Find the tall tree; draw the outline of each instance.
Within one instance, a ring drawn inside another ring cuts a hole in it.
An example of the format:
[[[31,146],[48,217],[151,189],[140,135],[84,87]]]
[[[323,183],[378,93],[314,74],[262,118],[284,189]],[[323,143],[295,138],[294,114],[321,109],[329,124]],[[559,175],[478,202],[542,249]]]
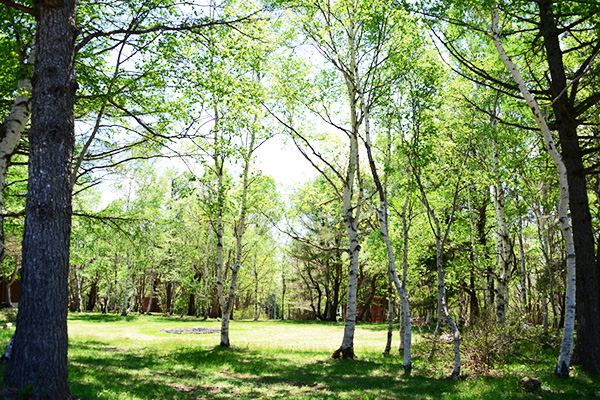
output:
[[[74,70],[76,26],[76,0],[66,0],[59,3],[52,1],[37,2],[35,6],[36,26],[35,52],[36,56],[32,103],[32,120],[29,135],[30,150],[29,163],[29,183],[23,244],[22,286],[13,351],[5,372],[5,383],[8,387],[21,388],[32,386],[34,398],[66,399],[70,397],[67,366],[67,285],[69,266],[69,250],[71,226],[71,189],[70,185],[71,165],[74,142],[74,104],[77,85]]]
[[[515,97],[522,97],[522,91],[516,83],[506,81],[504,70],[482,68],[478,60],[466,54],[474,47],[464,45],[462,33],[458,35],[448,34],[448,22],[460,28],[455,33],[469,31],[472,35],[489,34],[489,15],[495,12],[503,19],[499,25],[498,35],[502,38],[510,38],[503,45],[509,55],[518,51],[520,55],[515,69],[523,73],[523,80],[532,87],[525,87],[540,102],[541,118],[546,120],[549,129],[558,132],[560,148],[559,153],[564,163],[568,185],[568,204],[572,220],[572,233],[576,257],[577,283],[577,342],[575,354],[587,372],[600,372],[600,343],[597,339],[600,335],[600,282],[597,264],[593,224],[587,189],[587,177],[597,172],[597,165],[590,156],[597,153],[597,133],[586,125],[594,125],[594,110],[600,99],[597,89],[597,74],[592,72],[598,67],[597,55],[600,49],[600,38],[595,17],[600,10],[598,2],[574,2],[562,0],[542,0],[534,2],[493,2],[487,3],[430,1],[424,12],[442,22],[434,30],[448,50],[469,72],[462,75]]]

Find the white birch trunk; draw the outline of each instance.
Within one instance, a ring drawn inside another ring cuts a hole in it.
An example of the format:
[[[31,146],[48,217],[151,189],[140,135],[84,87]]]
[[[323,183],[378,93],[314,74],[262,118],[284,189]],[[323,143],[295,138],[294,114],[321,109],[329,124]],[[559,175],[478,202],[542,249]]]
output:
[[[388,262],[388,269],[399,296],[402,306],[402,314],[404,329],[404,337],[400,339],[403,343],[404,356],[403,361],[403,368],[406,374],[410,374],[412,368],[411,353],[411,334],[412,334],[409,302],[402,285],[399,280],[395,265],[394,251],[389,237],[388,228],[388,218],[387,201],[384,189],[379,178],[372,152],[370,135],[369,112],[363,93],[360,89],[360,81],[358,71],[356,71],[356,79],[359,84],[357,88],[360,95],[361,104],[363,116],[365,123],[365,145],[367,152],[370,167],[375,184],[379,195],[380,203],[378,211],[378,216],[381,234],[386,247]],[[404,205],[406,206],[408,198]]]
[[[351,131],[349,135],[350,149],[342,196],[344,212],[343,217],[349,242],[349,259],[346,320],[342,344],[336,353],[345,358],[354,358],[353,340],[355,331],[357,307],[357,297],[359,269],[358,268],[360,248],[358,234],[358,226],[361,208],[362,187],[360,187],[357,202],[353,205],[353,200],[355,180],[359,173],[358,131],[360,124],[358,117],[357,105],[358,97],[356,73],[357,72],[354,24],[351,21],[348,32],[348,39],[351,59],[350,68],[344,75],[350,107]],[[359,177],[359,186],[362,186]]]
[[[575,262],[575,249],[568,211],[568,185],[566,168],[561,156],[555,146],[551,131],[538,104],[529,91],[518,69],[506,53],[503,46],[498,26],[499,20],[498,8],[495,4],[492,14],[492,23],[489,27],[489,33],[501,59],[517,84],[539,127],[542,133],[546,150],[550,155],[557,169],[560,193],[559,212],[559,220],[565,243],[567,270],[565,301],[566,312],[560,353],[555,372],[558,376],[568,376],[574,340],[576,275]]]
[[[458,176],[454,193],[452,211],[447,225],[443,234],[442,232],[439,221],[434,211],[428,202],[427,197],[417,171],[415,175],[421,195],[422,202],[426,208],[429,216],[433,223],[432,227],[436,240],[436,261],[438,281],[438,310],[437,308],[438,319],[434,335],[436,339],[433,344],[427,359],[429,361],[432,357],[435,349],[437,338],[440,332],[441,318],[442,314],[447,321],[453,333],[454,351],[454,367],[451,376],[457,379],[460,375],[461,362],[460,355],[460,332],[449,312],[447,304],[445,285],[445,275],[443,267],[443,251],[444,245],[450,231],[450,226],[453,220],[456,207],[456,200],[459,190],[459,186],[463,170]]]
[[[3,260],[5,251],[3,211],[3,190],[5,185],[8,168],[10,160],[17,148],[23,133],[29,121],[31,110],[31,100],[32,86],[30,78],[26,77],[18,81],[16,94],[10,114],[0,127],[0,262]],[[35,61],[34,45],[32,49],[26,65],[34,65]]]
[[[522,229],[522,219],[523,218],[519,217],[518,238],[519,242],[520,264],[520,275],[521,273],[520,281],[521,285],[520,293],[521,303],[523,311],[526,316],[529,314],[529,309],[527,295],[528,288],[527,287],[527,281],[526,258],[525,249],[523,236]]]
[[[233,268],[231,272],[231,278],[227,298],[222,307],[221,334],[221,340],[220,345],[226,347],[230,347],[229,332],[229,325],[234,303],[237,278],[241,265],[242,260],[243,238],[246,228],[247,204],[247,200],[249,185],[249,181],[248,177],[255,144],[255,133],[251,128],[250,135],[250,141],[246,150],[244,165],[242,184],[242,195],[240,207],[239,221],[236,226],[235,232],[236,240],[236,256]],[[223,300],[225,300],[223,293]]]
[[[80,274],[79,276],[75,270],[76,286],[77,306],[77,312],[81,313],[82,311],[82,296],[81,291],[82,293],[83,279],[83,278]]]
[[[148,316],[150,313],[152,308],[152,304],[154,296],[154,284],[155,280],[154,265],[155,241],[156,231],[156,220],[154,220],[153,235],[152,239],[151,256],[151,263],[150,286],[150,292],[149,301],[145,312]],[[142,306],[143,308],[143,303]]]
[[[404,204],[401,219],[402,217],[403,239],[403,261],[401,287],[406,296],[406,283],[408,268],[408,255],[409,233],[409,227],[407,217],[408,206],[410,199],[410,192],[407,191]],[[404,311],[406,304],[404,306],[400,308],[399,323],[400,324],[399,333],[400,340],[399,351],[404,351],[405,347],[405,339],[408,325],[411,324],[410,317],[408,322],[406,319],[406,314]],[[407,175],[409,178],[410,172],[408,171]],[[412,331],[412,324],[411,329]]]

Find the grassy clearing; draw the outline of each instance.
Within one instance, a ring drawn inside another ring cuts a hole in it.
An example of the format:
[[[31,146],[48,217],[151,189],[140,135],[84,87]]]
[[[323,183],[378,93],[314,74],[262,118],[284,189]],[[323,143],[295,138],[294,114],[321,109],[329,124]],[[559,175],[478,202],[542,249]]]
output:
[[[424,362],[429,346],[421,335],[415,335],[413,375],[408,377],[403,376],[400,356],[382,357],[381,352],[385,343],[386,327],[381,324],[361,324],[356,331],[355,344],[359,359],[352,361],[332,360],[329,355],[341,344],[343,324],[305,322],[269,322],[231,321],[231,349],[219,348],[219,334],[168,334],[160,330],[178,328],[219,328],[219,321],[203,321],[155,316],[108,316],[97,314],[70,314],[69,319],[71,392],[80,399],[254,399],[271,398],[306,399],[539,399],[600,398],[600,377],[589,377],[574,370],[573,377],[567,380],[556,379],[551,375],[556,351],[532,351],[527,355],[528,361],[522,362],[516,357],[487,375],[475,375],[465,366],[466,379],[446,380],[452,366],[450,350],[442,347],[433,363]],[[523,392],[518,385],[519,379],[525,375],[538,377],[543,383],[542,391],[532,394]],[[0,345],[7,343],[12,331],[0,329]],[[5,319],[15,317],[2,314]]]

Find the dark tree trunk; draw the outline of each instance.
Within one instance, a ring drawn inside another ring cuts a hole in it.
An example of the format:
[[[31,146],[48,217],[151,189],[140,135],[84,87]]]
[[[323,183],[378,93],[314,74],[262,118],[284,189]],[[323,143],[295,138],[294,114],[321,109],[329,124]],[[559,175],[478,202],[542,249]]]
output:
[[[363,307],[360,310],[357,317],[357,321],[362,321],[370,307],[375,295],[376,291],[377,278],[378,274],[375,274],[372,279],[371,282],[370,292]]]
[[[36,1],[37,23],[35,45],[36,58],[33,88],[31,128],[29,132],[29,177],[23,245],[22,282],[14,344],[5,372],[4,382],[9,387],[18,388],[33,387],[32,398],[45,399],[70,399],[67,366],[67,320],[69,253],[71,226],[71,165],[74,142],[74,98],[77,85],[74,70],[74,43],[76,35],[75,16],[75,0],[63,0],[59,2]]]
[[[86,310],[90,312],[94,310],[96,303],[98,292],[97,283],[99,282],[95,281],[91,284]]]
[[[469,325],[473,325],[478,318],[479,320],[480,313],[478,300],[475,287],[475,281],[473,271],[471,274],[469,285],[469,289],[466,291],[469,296],[469,308],[470,312]]]
[[[192,316],[196,315],[196,296],[192,292],[189,296],[188,300],[187,313],[188,316]]]
[[[583,164],[583,156],[577,133],[577,127],[574,94],[565,93],[553,104],[553,109],[560,141],[562,157],[566,166],[569,189],[569,204],[576,257],[576,285],[577,329],[575,352],[575,360],[579,361],[587,372],[600,373],[600,305],[598,271],[595,255],[595,245],[587,189],[586,177]],[[544,39],[544,44],[551,80],[551,92],[555,99],[567,86],[567,79],[563,62],[559,38],[560,33],[553,13],[551,0],[542,0],[538,2],[540,15],[540,31]]]
[[[165,311],[167,314],[171,313],[171,306],[173,293],[172,286],[173,286],[172,282],[167,282],[166,287],[166,300]]]

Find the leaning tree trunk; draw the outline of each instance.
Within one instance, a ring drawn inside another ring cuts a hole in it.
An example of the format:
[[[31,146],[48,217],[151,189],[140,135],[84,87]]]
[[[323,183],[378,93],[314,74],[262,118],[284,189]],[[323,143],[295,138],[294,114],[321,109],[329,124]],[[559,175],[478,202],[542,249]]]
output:
[[[567,264],[567,272],[565,298],[566,315],[560,353],[555,372],[559,376],[568,376],[573,347],[575,316],[576,275],[576,250],[574,238],[574,233],[571,228],[568,212],[569,208],[570,182],[566,165],[555,146],[551,132],[538,104],[529,91],[519,71],[504,50],[498,28],[499,17],[497,5],[494,9],[492,23],[489,30],[494,44],[501,59],[518,85],[521,92],[531,110],[538,125],[543,135],[545,149],[550,155],[557,169],[560,193],[559,212],[559,219],[564,238]],[[592,352],[597,351],[598,341],[598,337],[588,351]],[[594,370],[593,363],[585,367]],[[591,361],[598,362],[592,355]],[[574,213],[578,210],[572,208],[571,212]],[[589,282],[593,286],[597,282]],[[592,236],[592,249],[594,245]],[[592,308],[597,309],[597,304]],[[592,252],[592,258],[596,255]],[[545,41],[549,40],[545,36]]]
[[[365,121],[365,144],[370,168],[379,196],[379,203],[378,216],[381,234],[386,247],[388,262],[388,268],[403,306],[402,313],[405,325],[403,343],[404,341],[404,350],[403,369],[406,374],[410,374],[412,368],[411,353],[411,336],[412,332],[409,301],[401,284],[396,271],[394,253],[388,231],[388,206],[385,191],[381,183],[372,153],[369,123],[369,111],[365,103],[364,96],[359,86],[358,90],[360,94],[361,104]]]
[[[18,81],[17,89],[15,99],[10,113],[4,123],[0,125],[0,262],[4,259],[5,246],[3,209],[3,192],[10,160],[15,152],[29,120],[31,109],[31,97],[32,87],[30,77],[26,77]],[[35,51],[33,48],[26,65],[33,65],[35,61]]]
[[[550,75],[551,91],[556,97],[552,104],[561,146],[561,160],[564,164],[567,183],[565,201],[570,209],[571,223],[567,220],[563,223],[572,224],[573,249],[576,256],[576,293],[577,321],[577,343],[574,350],[586,372],[595,373],[600,372],[600,299],[600,273],[595,257],[595,240],[587,190],[587,182],[583,160],[584,152],[581,148],[577,131],[577,109],[587,104],[577,104],[571,99],[575,96],[566,92],[570,84],[567,79],[566,68],[563,61],[563,55],[560,45],[562,33],[556,23],[556,19],[552,9],[553,1],[541,0],[537,2],[539,9],[540,33],[543,38]],[[587,61],[591,62],[595,55],[590,55]],[[567,260],[571,255],[567,249]],[[592,100],[594,95],[587,98]],[[568,309],[570,304],[566,302]]]
[[[74,44],[77,31],[75,9],[75,0],[64,0],[60,2],[36,1],[35,77],[33,81],[32,120],[29,136],[28,188],[23,243],[22,284],[13,351],[5,371],[4,379],[6,386],[21,389],[32,388],[32,398],[65,399],[71,397],[68,385],[67,352],[68,343],[67,328],[69,258],[72,208],[70,179],[71,165],[74,143],[74,102],[77,85],[74,68]]]
[[[235,230],[236,242],[236,256],[233,268],[231,272],[231,277],[227,300],[221,291],[222,318],[221,323],[221,336],[220,345],[226,347],[230,347],[229,332],[229,324],[234,305],[235,293],[237,281],[237,277],[242,263],[243,237],[246,229],[247,201],[249,186],[249,173],[255,142],[255,134],[252,130],[250,140],[245,157],[245,161],[242,182],[242,195],[240,209],[239,220]]]
[[[453,332],[454,349],[454,367],[451,376],[457,379],[460,375],[461,362],[460,355],[460,332],[448,310],[445,283],[445,276],[443,258],[443,251],[444,245],[450,232],[450,227],[453,222],[463,169],[461,169],[455,185],[451,212],[444,232],[442,232],[439,220],[428,201],[424,188],[419,176],[419,171],[415,171],[414,174],[421,194],[422,202],[425,207],[430,218],[433,222],[432,229],[436,239],[436,262],[438,281],[438,287],[437,296],[438,306],[437,310],[438,318],[434,335],[436,339],[440,332],[441,316],[443,314]],[[436,341],[434,341],[427,359],[429,361],[432,357],[435,350]],[[465,161],[468,154],[468,148],[465,154]]]

